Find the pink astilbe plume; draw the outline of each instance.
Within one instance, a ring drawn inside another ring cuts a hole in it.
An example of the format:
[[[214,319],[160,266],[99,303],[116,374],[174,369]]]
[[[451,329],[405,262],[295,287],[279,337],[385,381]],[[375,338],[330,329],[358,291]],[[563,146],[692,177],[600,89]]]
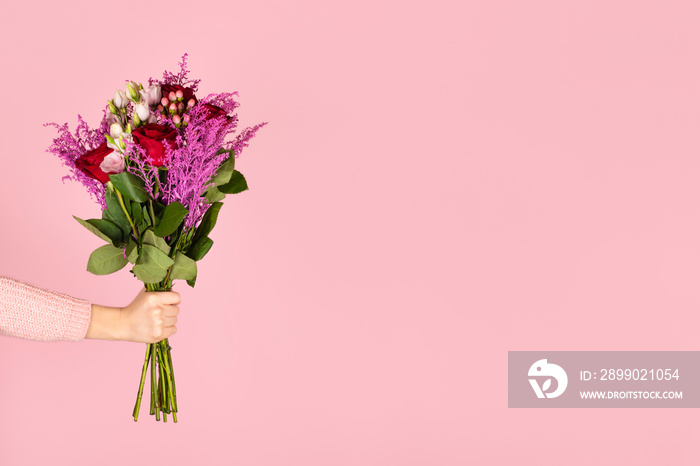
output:
[[[241,104],[234,99],[239,95],[238,92],[232,92],[230,93],[216,93],[207,95],[206,97],[201,100],[205,103],[209,103],[220,107],[225,110],[227,114],[232,114]]]
[[[191,88],[195,93],[198,89],[198,86],[201,81],[200,79],[196,79],[190,80],[188,77],[189,71],[187,68],[187,60],[188,54],[186,53],[182,56],[182,61],[179,63],[180,71],[177,75],[168,71],[164,71],[162,80],[156,80],[152,78],[149,78],[149,86],[153,84],[161,84],[175,85],[175,84]]]
[[[185,219],[185,228],[189,229],[196,226],[203,216],[209,205],[202,195],[207,188],[212,185],[211,180],[218,168],[228,156],[228,153],[217,154],[218,150],[224,145],[224,138],[230,123],[224,117],[214,118],[207,120],[207,112],[201,103],[190,110],[190,122],[177,138],[178,148],[174,149],[166,148],[166,160],[165,164],[168,168],[167,182],[162,185],[163,202],[167,204],[176,201],[184,205],[190,211]]]
[[[210,205],[202,195],[212,184],[211,180],[218,168],[228,157],[228,153],[216,154],[220,149],[233,150],[237,158],[255,134],[266,122],[244,130],[232,141],[225,142],[226,136],[235,134],[239,120],[235,110],[241,105],[236,100],[238,92],[209,94],[189,111],[190,121],[180,133],[177,139],[178,149],[166,149],[167,159],[165,164],[168,168],[167,183],[161,187],[164,203],[179,201],[190,211],[185,220],[185,228],[196,227]],[[191,88],[196,91],[200,80],[189,80],[186,62],[188,54],[184,54],[180,66],[180,72],[176,74],[165,71],[161,82],[149,78],[149,84],[176,84]],[[223,117],[208,119],[204,104],[211,104],[219,107],[225,111],[229,118]]]
[[[209,94],[201,102],[212,104],[221,107],[230,117],[225,134],[234,134],[238,125],[238,115],[234,113],[235,109],[239,107],[240,103],[235,100],[234,96],[238,96],[238,92]],[[243,149],[249,145],[249,141],[253,138],[258,130],[267,124],[267,121],[245,129],[232,141],[225,142],[223,148],[227,150],[234,150],[237,159],[239,157]]]
[[[197,225],[210,205],[202,195],[212,185],[211,180],[218,168],[228,157],[228,153],[218,154],[219,149],[235,149],[234,155],[238,158],[242,149],[247,146],[248,142],[265,123],[258,124],[252,128],[246,128],[235,140],[228,143],[224,141],[227,135],[234,133],[238,122],[237,116],[212,118],[207,120],[207,112],[203,104],[217,101],[205,99],[190,110],[190,122],[177,139],[179,149],[174,150],[166,149],[167,158],[165,165],[169,167],[167,184],[162,187],[165,203],[179,201],[190,211],[185,220],[185,227],[189,229]],[[219,100],[225,110],[237,108],[238,104],[234,100],[226,101]]]
[[[233,150],[237,158],[244,148],[249,146],[249,142],[255,135],[258,130],[267,124],[267,122],[263,122],[252,127],[247,128],[240,133],[233,141],[228,142],[223,146],[227,150]]]
[[[155,191],[156,183],[159,187],[158,171],[157,167],[151,166],[147,161],[147,156],[146,151],[137,144],[127,140],[125,140],[126,153],[130,153],[131,155],[130,160],[133,165],[129,164],[126,168],[126,171],[137,176],[144,181],[144,188],[149,195],[156,200],[156,193]]]
[[[43,126],[52,126],[56,128],[59,134],[54,140],[47,151],[59,157],[64,165],[69,168],[70,174],[63,177],[61,181],[71,180],[80,182],[86,189],[90,195],[102,208],[106,210],[105,191],[102,183],[88,176],[75,166],[75,161],[82,155],[91,150],[96,148],[105,141],[105,134],[109,134],[109,126],[104,116],[98,129],[93,129],[78,115],[79,122],[74,135],[70,132],[68,124],[59,125],[55,123],[47,123]]]

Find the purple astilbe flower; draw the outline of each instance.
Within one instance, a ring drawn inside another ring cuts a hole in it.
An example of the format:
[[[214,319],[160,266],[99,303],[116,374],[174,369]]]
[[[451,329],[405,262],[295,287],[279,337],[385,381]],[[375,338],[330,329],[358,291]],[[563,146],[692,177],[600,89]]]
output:
[[[153,194],[153,182],[158,183],[160,191],[159,200],[166,204],[178,201],[190,211],[184,220],[187,230],[196,227],[210,205],[202,195],[213,184],[211,180],[219,167],[228,157],[228,153],[216,154],[221,149],[232,150],[237,158],[259,129],[267,123],[262,123],[245,129],[231,141],[225,142],[226,136],[235,134],[239,121],[235,111],[240,105],[236,99],[238,92],[224,93],[209,94],[188,111],[189,122],[178,130],[177,149],[165,146],[166,157],[167,181],[161,185],[157,177],[157,170],[142,162],[145,158],[145,154],[137,145],[131,153],[134,165],[127,170],[143,179],[150,194]],[[149,78],[149,85],[178,85],[191,88],[196,93],[200,79],[189,79],[187,67],[187,54],[183,54],[178,74],[165,71],[162,80]],[[205,108],[205,104],[215,105],[224,110],[228,117],[210,118],[209,113]],[[170,117],[158,114],[158,123],[162,125],[174,126]]]
[[[232,92],[230,93],[220,93],[210,94],[201,100],[205,103],[213,104],[220,107],[225,110],[227,114],[231,114],[240,106],[239,102],[234,99],[239,95],[238,92]]]
[[[238,122],[238,115],[234,113],[235,109],[239,107],[240,103],[235,100],[234,96],[238,96],[238,92],[209,94],[201,102],[212,104],[220,107],[230,115],[230,119],[227,126],[227,134],[233,134],[237,128]],[[233,150],[237,159],[244,148],[249,146],[249,142],[255,135],[258,130],[267,124],[267,121],[248,128],[242,131],[233,141],[228,141],[222,147],[227,150]]]
[[[166,204],[177,201],[184,205],[190,211],[185,219],[185,228],[189,229],[195,227],[202,218],[209,205],[202,195],[213,184],[211,180],[218,168],[228,156],[228,153],[216,154],[224,144],[224,139],[229,122],[224,117],[207,119],[207,112],[201,103],[189,110],[190,122],[178,136],[176,149],[171,149],[166,146],[166,156],[165,165],[168,169],[167,182],[162,185],[163,200]]]
[[[267,124],[267,122],[263,122],[252,127],[247,128],[238,135],[235,140],[227,142],[224,146],[225,150],[233,150],[237,159],[240,154],[244,148],[249,146],[249,142],[255,135],[258,130]]]
[[[109,134],[109,125],[106,121],[106,111],[99,127],[92,130],[79,114],[78,117],[79,122],[74,135],[70,132],[68,124],[59,125],[53,122],[44,124],[44,126],[52,126],[56,128],[59,134],[54,140],[47,151],[60,158],[64,166],[69,168],[70,173],[62,178],[63,184],[67,180],[77,181],[83,185],[94,200],[100,205],[102,209],[106,209],[105,192],[104,184],[88,176],[75,166],[75,161],[88,151],[96,148],[105,141],[105,134]]]
[[[173,85],[179,85],[190,88],[196,93],[198,89],[198,86],[201,81],[200,79],[194,79],[192,80],[188,79],[189,70],[187,70],[187,60],[188,54],[186,53],[182,56],[182,61],[179,63],[180,71],[177,75],[168,71],[164,71],[162,80],[156,80],[152,78],[149,78],[149,86],[155,83],[160,85],[164,84]]]
[[[148,158],[145,150],[135,143],[125,140],[126,153],[131,154],[129,158],[131,164],[127,165],[126,170],[130,173],[138,177],[144,181],[146,191],[152,198],[156,199],[155,188],[156,184],[160,185],[158,177],[158,168],[150,165],[147,161]]]

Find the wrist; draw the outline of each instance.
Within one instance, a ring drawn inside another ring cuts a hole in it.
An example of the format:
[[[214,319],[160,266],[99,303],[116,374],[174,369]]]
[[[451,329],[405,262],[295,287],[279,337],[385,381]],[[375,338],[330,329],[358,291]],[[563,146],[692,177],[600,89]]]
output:
[[[122,309],[113,307],[104,306],[96,304],[92,304],[91,319],[85,339],[119,340],[124,339],[125,335],[125,323],[122,317]]]

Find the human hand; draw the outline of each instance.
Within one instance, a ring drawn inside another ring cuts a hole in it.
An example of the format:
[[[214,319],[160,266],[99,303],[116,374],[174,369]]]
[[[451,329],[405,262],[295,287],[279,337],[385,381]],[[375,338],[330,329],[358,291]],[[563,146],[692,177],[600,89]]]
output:
[[[142,288],[130,304],[122,308],[114,308],[93,304],[91,322],[85,338],[129,341],[147,343],[155,343],[171,336],[177,331],[175,324],[179,313],[180,295],[176,292],[152,292]]]
[[[171,336],[177,331],[175,324],[179,313],[180,295],[176,292],[171,291],[165,292],[149,292],[143,287],[132,302],[121,310],[121,319],[124,324],[124,334],[121,339],[125,341],[130,341],[148,343],[155,343]]]

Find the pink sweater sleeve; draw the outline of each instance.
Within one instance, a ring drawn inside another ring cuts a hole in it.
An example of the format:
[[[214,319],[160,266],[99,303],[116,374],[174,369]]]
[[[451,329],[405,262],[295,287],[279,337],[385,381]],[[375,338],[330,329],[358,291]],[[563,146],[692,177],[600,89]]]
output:
[[[63,340],[78,341],[84,339],[89,326],[92,307],[90,302],[59,293],[43,289],[18,280],[0,276],[0,335],[40,341],[56,341]]]

